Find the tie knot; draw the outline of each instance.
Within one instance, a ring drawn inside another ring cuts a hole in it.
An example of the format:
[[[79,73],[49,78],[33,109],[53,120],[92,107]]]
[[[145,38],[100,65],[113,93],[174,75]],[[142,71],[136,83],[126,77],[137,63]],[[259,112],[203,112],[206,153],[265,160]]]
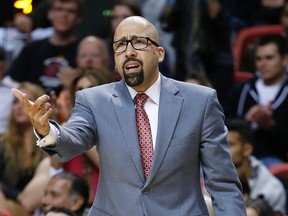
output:
[[[144,106],[145,103],[149,97],[147,94],[143,93],[140,93],[136,95],[135,98],[135,104],[138,106]]]

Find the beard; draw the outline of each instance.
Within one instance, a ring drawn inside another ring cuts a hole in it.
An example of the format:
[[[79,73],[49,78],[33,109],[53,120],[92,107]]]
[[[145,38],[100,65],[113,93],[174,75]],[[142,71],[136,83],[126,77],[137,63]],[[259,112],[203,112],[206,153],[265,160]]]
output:
[[[131,87],[141,85],[143,83],[144,79],[144,73],[142,69],[140,72],[127,74],[127,73],[124,72],[124,79],[127,85]]]
[[[131,58],[129,59],[127,59],[123,64],[122,70],[123,70],[124,79],[127,85],[131,87],[141,85],[143,83],[144,79],[143,62],[137,59]],[[124,67],[127,62],[129,62],[130,61],[138,61],[142,68],[139,72],[131,73],[127,74],[125,71],[125,67]]]

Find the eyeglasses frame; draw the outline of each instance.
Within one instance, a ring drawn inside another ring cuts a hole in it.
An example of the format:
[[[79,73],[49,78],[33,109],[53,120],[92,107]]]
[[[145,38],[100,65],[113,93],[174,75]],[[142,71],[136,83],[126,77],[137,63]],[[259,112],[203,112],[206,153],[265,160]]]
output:
[[[146,49],[149,45],[148,41],[149,42],[151,42],[151,44],[156,45],[154,46],[159,47],[160,45],[149,37],[147,36],[138,36],[140,37],[135,37],[129,40],[125,40],[126,43],[127,41],[126,47],[123,51],[119,52],[115,51],[113,47],[113,49],[114,53],[119,54],[120,54],[124,53],[127,49],[129,42],[133,48],[133,49],[138,50],[142,50]],[[132,43],[133,39],[134,40],[138,38],[143,38],[147,39],[147,46],[144,48],[139,49],[134,47],[134,45]],[[114,44],[120,41],[125,41],[122,39],[115,41],[112,42],[112,48]]]

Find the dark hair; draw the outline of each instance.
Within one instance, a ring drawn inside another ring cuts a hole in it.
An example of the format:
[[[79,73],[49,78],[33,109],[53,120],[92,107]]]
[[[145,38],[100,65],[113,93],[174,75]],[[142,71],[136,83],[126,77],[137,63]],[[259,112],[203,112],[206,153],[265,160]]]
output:
[[[266,200],[263,199],[265,198],[260,197],[259,198],[253,199],[249,199],[245,201],[246,208],[253,208],[259,215],[260,216],[274,216],[275,214],[275,213],[272,208]]]
[[[69,193],[70,197],[74,196],[74,195],[83,197],[84,201],[83,204],[75,213],[80,214],[78,215],[83,214],[84,211],[87,206],[89,197],[89,187],[86,181],[81,177],[75,174],[67,172],[61,172],[51,177],[51,178],[56,179],[63,179],[67,180],[71,182],[71,187]]]
[[[49,209],[47,213],[44,214],[46,215],[50,212],[59,213],[63,213],[70,216],[77,216],[75,213],[70,210],[66,208],[58,207],[51,207],[53,208]]]
[[[228,118],[225,122],[226,125],[229,131],[235,131],[239,133],[240,135],[240,139],[242,142],[249,143],[253,143],[253,135],[252,130],[247,122],[241,119],[237,118]]]
[[[79,16],[82,17],[84,12],[84,9],[85,5],[84,0],[50,0],[48,1],[49,5],[49,9],[52,9],[55,2],[58,1],[65,3],[74,2],[77,4],[77,11]]]
[[[141,8],[140,7],[135,0],[116,0],[113,7],[114,7],[118,5],[122,5],[128,7],[132,12],[135,16],[142,16]]]
[[[261,37],[256,44],[256,48],[260,46],[263,46],[272,43],[276,45],[278,49],[279,54],[282,56],[288,54],[288,49],[287,38],[280,34],[269,34]]]

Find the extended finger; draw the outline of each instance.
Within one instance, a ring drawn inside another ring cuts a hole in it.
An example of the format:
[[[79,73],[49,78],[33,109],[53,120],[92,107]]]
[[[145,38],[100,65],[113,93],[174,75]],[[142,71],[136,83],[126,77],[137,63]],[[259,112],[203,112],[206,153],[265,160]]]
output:
[[[34,103],[28,99],[27,95],[21,91],[15,88],[12,88],[11,91],[16,98],[20,101],[24,109],[25,110],[30,109],[33,105]]]

